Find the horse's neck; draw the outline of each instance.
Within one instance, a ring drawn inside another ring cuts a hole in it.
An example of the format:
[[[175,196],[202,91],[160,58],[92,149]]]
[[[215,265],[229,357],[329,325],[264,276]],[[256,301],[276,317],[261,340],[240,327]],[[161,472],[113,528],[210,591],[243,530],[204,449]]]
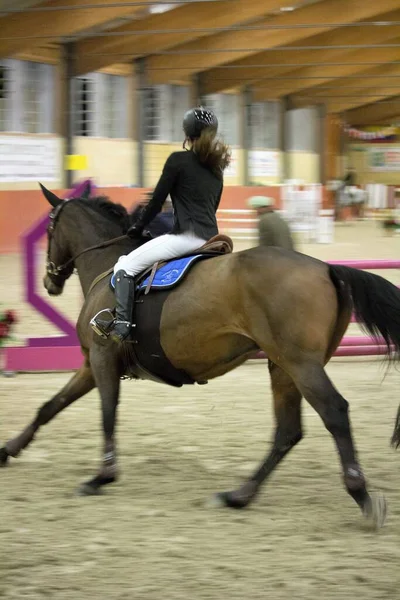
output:
[[[82,289],[85,297],[93,281],[101,274],[113,267],[120,256],[129,252],[132,248],[127,239],[127,243],[119,243],[103,249],[91,250],[77,259],[76,266]],[[99,240],[92,243],[88,243],[76,252],[77,254],[88,247],[102,243],[108,240]],[[110,236],[110,239],[117,236]]]

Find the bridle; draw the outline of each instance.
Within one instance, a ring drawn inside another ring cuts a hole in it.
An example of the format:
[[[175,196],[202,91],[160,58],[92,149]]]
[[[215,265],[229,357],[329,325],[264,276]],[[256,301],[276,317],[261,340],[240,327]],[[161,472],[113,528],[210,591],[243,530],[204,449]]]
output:
[[[50,279],[54,284],[58,285],[67,279],[72,274],[73,268],[66,277],[62,277],[62,273],[68,268],[73,261],[69,260],[65,263],[59,266],[58,266],[50,259],[51,251],[51,243],[53,239],[55,227],[62,211],[67,201],[64,201],[59,204],[51,211],[49,217],[50,221],[47,228],[48,238],[48,244],[46,262],[46,272]]]
[[[73,272],[75,267],[75,261],[82,255],[92,250],[104,248],[130,237],[126,235],[126,234],[87,248],[81,251],[61,265],[57,265],[52,261],[50,260],[51,248],[51,242],[53,241],[55,228],[63,209],[70,200],[66,199],[59,204],[51,211],[49,216],[50,222],[47,229],[48,235],[48,245],[46,261],[46,273],[50,279],[55,285],[59,286],[67,280]]]

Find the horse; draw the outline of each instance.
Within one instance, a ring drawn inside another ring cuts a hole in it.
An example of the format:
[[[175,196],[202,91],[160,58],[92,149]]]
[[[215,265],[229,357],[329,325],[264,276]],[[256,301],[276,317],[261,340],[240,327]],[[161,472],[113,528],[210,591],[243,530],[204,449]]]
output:
[[[116,304],[108,275],[119,256],[142,244],[145,239],[131,240],[125,235],[130,223],[126,209],[104,197],[63,200],[42,186],[43,192],[50,205],[46,270],[43,281],[49,295],[60,295],[68,278],[77,270],[85,300],[76,325],[83,355],[83,364],[66,385],[39,409],[35,417],[20,434],[8,441],[0,450],[0,464],[5,467],[10,457],[17,457],[33,440],[38,430],[66,408],[97,386],[100,395],[104,438],[104,449],[100,467],[96,474],[77,489],[81,495],[97,494],[118,478],[115,432],[121,377],[152,379],[152,372],[138,368],[135,372],[138,347],[146,355],[147,344],[159,343],[161,357],[175,375],[182,376],[181,384],[203,384],[238,367],[260,350],[267,356],[272,389],[275,426],[271,447],[257,470],[236,489],[217,493],[214,497],[215,505],[240,509],[247,507],[255,500],[263,484],[286,455],[302,438],[301,402],[303,397],[319,415],[335,442],[341,463],[345,489],[376,528],[384,524],[387,502],[381,494],[370,494],[357,456],[349,420],[349,404],[329,379],[325,367],[338,346],[348,326],[353,309],[358,319],[373,337],[381,336],[385,340],[388,360],[394,362],[400,359],[400,290],[382,277],[345,266],[331,265],[300,253],[273,247],[255,247],[247,250],[209,257],[195,264],[177,286],[166,290],[147,289],[137,298],[138,330],[142,319],[142,333],[138,345],[130,342],[116,343],[108,337],[96,335],[89,323],[99,311]],[[391,441],[394,447],[400,446],[400,407]]]

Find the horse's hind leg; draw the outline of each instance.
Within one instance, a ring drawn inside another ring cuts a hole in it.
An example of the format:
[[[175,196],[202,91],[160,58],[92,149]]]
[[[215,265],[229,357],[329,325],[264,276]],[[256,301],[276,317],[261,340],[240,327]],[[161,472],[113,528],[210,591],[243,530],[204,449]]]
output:
[[[218,494],[216,498],[218,502],[233,508],[244,508],[254,499],[261,486],[285,456],[302,438],[301,415],[301,394],[292,380],[280,367],[269,361],[276,425],[272,448],[259,468],[248,481],[237,490]]]
[[[372,499],[368,493],[365,479],[359,464],[352,436],[348,412],[348,403],[335,388],[320,363],[310,362],[301,367],[295,366],[294,379],[298,388],[306,399],[321,417],[325,426],[334,438],[342,465],[344,482],[348,492],[359,506],[365,516],[373,521],[374,525],[378,527],[383,524],[386,514],[386,503],[382,496],[377,496]]]
[[[89,365],[85,363],[74,375],[63,389],[39,409],[35,418],[18,436],[8,441],[4,447],[0,449],[0,466],[5,466],[9,456],[16,457],[32,442],[38,429],[49,422],[58,414],[74,402],[90,391],[95,387],[94,379]]]

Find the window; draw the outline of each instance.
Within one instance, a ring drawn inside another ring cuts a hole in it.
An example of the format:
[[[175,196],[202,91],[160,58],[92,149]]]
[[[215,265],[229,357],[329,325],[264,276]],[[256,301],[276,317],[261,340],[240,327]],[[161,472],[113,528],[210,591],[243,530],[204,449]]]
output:
[[[308,108],[291,110],[286,114],[288,129],[290,133],[289,144],[289,150],[294,151],[318,152],[319,145],[318,132],[318,115],[316,107],[310,107]]]
[[[280,118],[279,103],[275,102],[261,102],[252,104],[250,110],[250,139],[252,148],[269,149],[275,149],[279,147],[279,132]]]
[[[54,129],[54,68],[50,65],[27,61],[9,60],[0,61],[0,131],[28,133],[52,133]]]
[[[219,132],[227,144],[236,146],[240,145],[239,119],[240,115],[240,100],[239,96],[231,94],[214,94],[205,96],[205,105],[216,114],[219,122]]]
[[[149,141],[174,142],[183,142],[182,122],[184,114],[190,107],[190,95],[188,86],[170,85],[158,85],[147,88],[144,92],[145,130],[145,139]],[[215,112],[219,121],[219,131],[227,143],[231,145],[239,145],[239,97],[235,95],[221,94],[205,96],[205,106]]]
[[[147,88],[144,92],[145,128],[145,139],[149,141],[172,142],[182,142],[183,138],[182,123],[184,114],[189,107],[189,90],[187,86],[171,85],[158,85]]]
[[[74,86],[74,135],[87,137],[95,135],[94,123],[95,123],[94,113],[95,103],[95,79],[89,75],[84,77],[76,78]]]
[[[186,86],[171,85],[171,110],[172,114],[171,119],[171,141],[183,143],[182,142],[184,138],[183,127],[183,118],[185,113],[190,107],[190,99],[189,88]]]
[[[40,87],[41,83],[40,78],[40,69],[41,65],[33,62],[27,62],[25,65],[25,76],[23,82],[23,99],[24,111],[23,115],[24,129],[27,133],[38,133],[40,117],[39,118],[40,92]]]
[[[10,69],[6,66],[0,63],[0,132],[7,131],[7,126],[9,119],[10,90]]]
[[[103,104],[100,110],[103,115],[101,121],[100,135],[110,138],[123,138],[127,137],[127,121],[128,91],[127,78],[122,76],[110,75],[102,75],[100,80],[103,88]]]
[[[147,141],[160,141],[161,139],[160,123],[161,119],[161,86],[153,86],[144,90],[140,96],[143,100],[144,118],[144,136]]]
[[[74,82],[74,132],[76,136],[91,137],[124,138],[128,137],[128,86],[126,77],[99,73],[92,73],[85,76],[76,78]]]

